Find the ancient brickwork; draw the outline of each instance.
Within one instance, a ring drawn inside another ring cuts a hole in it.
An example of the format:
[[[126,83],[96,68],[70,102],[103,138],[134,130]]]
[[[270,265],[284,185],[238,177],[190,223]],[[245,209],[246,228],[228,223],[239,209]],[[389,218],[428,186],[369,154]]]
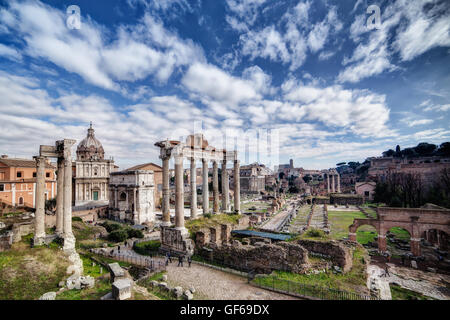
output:
[[[347,272],[351,270],[352,266],[353,255],[351,249],[340,242],[334,241],[326,241],[304,240],[300,240],[296,242],[303,247],[309,252],[315,254],[319,254],[325,257],[330,259],[335,264],[342,268],[343,272]]]

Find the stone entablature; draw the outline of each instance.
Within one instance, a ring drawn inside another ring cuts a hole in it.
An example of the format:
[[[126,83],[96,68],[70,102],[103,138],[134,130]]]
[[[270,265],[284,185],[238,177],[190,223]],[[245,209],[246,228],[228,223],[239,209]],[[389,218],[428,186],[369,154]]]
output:
[[[124,171],[111,173],[109,188],[110,199],[109,200],[109,218],[114,220],[130,222],[134,224],[142,224],[155,221],[154,179],[154,175],[152,170],[128,170]]]

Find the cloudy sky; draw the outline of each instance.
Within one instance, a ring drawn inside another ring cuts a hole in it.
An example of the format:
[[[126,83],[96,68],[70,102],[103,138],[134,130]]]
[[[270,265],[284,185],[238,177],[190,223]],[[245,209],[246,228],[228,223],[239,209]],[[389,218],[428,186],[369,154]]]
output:
[[[256,151],[260,152],[259,160],[272,164],[285,163],[292,157],[295,165],[313,169],[328,168],[342,161],[362,161],[398,144],[405,147],[427,142],[439,144],[450,139],[450,2],[443,0],[413,0],[383,1],[347,0],[343,1],[321,0],[282,1],[262,0],[178,0],[16,1],[0,0],[0,153],[24,158],[36,155],[39,144],[53,144],[55,140],[63,138],[83,139],[91,120],[108,157],[112,156],[121,168],[149,161],[159,163],[155,142],[166,138],[179,139],[194,131],[203,133],[211,145],[249,151],[240,153],[241,162],[257,160]],[[67,12],[69,5],[77,5],[81,12],[80,29]],[[366,11],[374,4],[380,8],[380,19],[373,19],[376,11]],[[368,21],[380,25],[368,27]]]

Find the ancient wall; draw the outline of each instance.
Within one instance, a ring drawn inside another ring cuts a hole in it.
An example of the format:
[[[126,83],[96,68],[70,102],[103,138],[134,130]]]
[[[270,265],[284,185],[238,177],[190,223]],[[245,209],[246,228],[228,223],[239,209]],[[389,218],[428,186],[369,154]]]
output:
[[[29,234],[34,232],[34,223],[29,222],[27,223],[18,223],[14,224],[12,228],[13,236],[13,243],[15,243],[21,241],[22,237]]]
[[[352,261],[353,255],[351,249],[340,242],[335,241],[331,241],[323,242],[325,241],[305,240],[299,240],[294,243],[297,243],[303,247],[311,253],[315,254],[319,254],[324,257],[329,258],[332,262],[341,267],[344,272],[350,271],[352,267]]]
[[[232,266],[236,268],[250,271],[253,270],[257,273],[264,273],[268,274],[275,270],[282,270],[297,273],[301,273],[309,267],[308,254],[305,248],[296,243],[281,242],[274,244],[258,243],[254,245],[244,245],[236,240],[231,244],[227,244],[219,246],[214,245],[210,245],[211,249],[202,248],[197,250],[198,254],[207,259],[212,259],[215,261],[221,262],[225,265]]]
[[[10,249],[12,244],[13,234],[12,232],[8,232],[4,234],[1,234],[0,237],[0,252]]]

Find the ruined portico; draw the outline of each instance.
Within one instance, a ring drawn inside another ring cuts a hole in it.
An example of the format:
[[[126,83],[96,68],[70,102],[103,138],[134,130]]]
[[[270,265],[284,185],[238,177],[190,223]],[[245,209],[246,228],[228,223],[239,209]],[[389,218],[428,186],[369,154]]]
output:
[[[191,177],[190,181],[191,185],[190,189],[191,195],[191,219],[197,218],[198,214],[195,176],[197,160],[201,160],[203,168],[202,204],[203,214],[210,213],[209,203],[208,170],[209,163],[212,162],[213,168],[213,202],[212,213],[217,214],[220,210],[224,212],[240,214],[240,192],[239,175],[234,175],[235,196],[234,197],[234,207],[232,212],[229,197],[229,184],[228,175],[226,171],[227,163],[231,161],[234,165],[235,172],[239,172],[239,161],[237,158],[237,151],[232,151],[220,150],[210,146],[201,133],[194,135],[189,135],[184,143],[179,141],[167,140],[158,142],[154,145],[160,147],[160,158],[163,163],[163,187],[161,245],[161,250],[170,250],[176,253],[190,253],[193,249],[193,245],[192,240],[188,239],[188,232],[184,225],[184,184],[183,169],[184,159],[188,159],[190,163]],[[170,213],[169,162],[170,158],[173,158],[175,163],[175,227],[171,226]],[[222,205],[219,204],[218,163],[221,162],[222,174]]]
[[[327,192],[330,193],[341,193],[340,178],[340,176],[337,170],[329,170],[326,172],[327,180]],[[331,176],[331,180],[330,178]]]
[[[45,232],[45,168],[46,158],[57,158],[58,167],[57,180],[58,184],[56,218],[56,235],[64,239],[64,250],[69,251],[75,249],[75,238],[72,232],[72,171],[71,148],[76,141],[68,139],[56,141],[55,146],[40,145],[39,156],[34,157],[37,169],[36,178],[37,179],[36,186],[35,201],[36,205],[35,220],[35,226],[34,245],[41,245],[50,241],[52,237],[47,236]]]

